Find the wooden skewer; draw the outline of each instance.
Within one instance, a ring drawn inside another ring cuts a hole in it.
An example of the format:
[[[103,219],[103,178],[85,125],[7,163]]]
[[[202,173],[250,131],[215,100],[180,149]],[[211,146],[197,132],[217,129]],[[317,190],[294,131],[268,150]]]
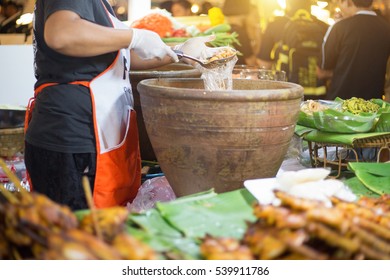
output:
[[[96,211],[96,209],[94,205],[89,181],[87,177],[88,176],[83,176],[82,179],[82,183],[87,202],[88,205],[91,212],[91,214],[93,225],[95,229],[97,237],[101,240],[103,240],[103,236],[100,228],[98,222]]]

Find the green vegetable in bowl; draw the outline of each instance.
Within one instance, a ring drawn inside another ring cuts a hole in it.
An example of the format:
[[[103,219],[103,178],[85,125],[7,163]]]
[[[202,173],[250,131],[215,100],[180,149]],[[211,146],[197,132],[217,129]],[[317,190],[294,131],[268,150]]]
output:
[[[297,123],[300,125],[312,128],[317,128],[314,121],[313,113],[315,112],[324,111],[328,109],[332,109],[339,110],[340,107],[341,109],[341,102],[336,101],[322,100],[307,100],[303,102],[302,101],[300,108],[300,110]]]
[[[362,133],[371,131],[373,129],[376,119],[377,115],[374,113],[360,113],[358,116],[348,112],[340,112],[336,110],[330,109],[320,112],[313,112],[314,121],[316,128],[321,131],[339,133]]]
[[[344,100],[343,99],[342,109],[343,111],[352,113],[356,115],[357,115],[363,112],[366,113],[377,113],[380,108],[380,106],[372,101],[366,100],[362,98],[352,97],[352,98]]]

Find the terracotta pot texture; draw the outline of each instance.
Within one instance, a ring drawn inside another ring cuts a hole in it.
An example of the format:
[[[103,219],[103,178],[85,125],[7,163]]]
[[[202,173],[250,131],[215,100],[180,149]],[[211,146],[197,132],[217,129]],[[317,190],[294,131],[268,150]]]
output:
[[[205,91],[203,79],[197,78],[180,79],[149,79],[141,81],[138,86],[143,114],[147,131],[160,166],[176,195],[182,196],[213,189],[218,193],[235,190],[243,187],[243,182],[248,179],[274,177],[282,164],[294,131],[303,95],[303,88],[296,84],[274,81],[233,79],[233,90],[225,91]]]
[[[142,110],[140,102],[140,98],[139,94],[137,90],[137,86],[139,82],[145,79],[158,78],[199,78],[201,74],[198,70],[187,64],[181,63],[173,63],[162,67],[139,71],[130,71],[130,78],[134,100],[134,109],[137,113],[137,122],[139,133],[141,159],[151,161],[155,161],[156,157],[145,127]]]

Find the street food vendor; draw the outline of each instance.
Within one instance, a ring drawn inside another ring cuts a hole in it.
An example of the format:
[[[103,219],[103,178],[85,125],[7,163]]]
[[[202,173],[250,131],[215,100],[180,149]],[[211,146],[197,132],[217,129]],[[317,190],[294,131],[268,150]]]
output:
[[[373,0],[343,0],[338,2],[344,19],[337,22],[329,28],[325,36],[322,48],[322,61],[317,70],[318,77],[331,79],[330,86],[327,93],[327,99],[333,100],[337,97],[344,99],[348,99],[354,97],[362,98],[368,100],[374,98],[382,98],[384,92],[386,69],[387,62],[390,54],[390,24],[384,19],[376,14],[372,9]]]
[[[146,30],[129,28],[116,18],[107,0],[80,0],[76,1],[54,0],[36,0],[34,30],[35,73],[36,79],[34,98],[30,100],[26,116],[25,153],[25,161],[32,190],[43,193],[56,202],[67,205],[73,210],[88,208],[83,188],[82,177],[87,176],[92,190],[95,206],[100,208],[118,205],[123,205],[134,198],[140,185],[141,171],[136,115],[133,109],[133,99],[129,78],[129,69],[146,69],[178,61],[177,55],[160,38],[156,33]]]

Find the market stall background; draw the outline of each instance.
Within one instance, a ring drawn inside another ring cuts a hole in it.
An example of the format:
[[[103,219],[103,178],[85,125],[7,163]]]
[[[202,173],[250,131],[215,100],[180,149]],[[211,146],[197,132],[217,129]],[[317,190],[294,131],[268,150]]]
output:
[[[20,105],[25,106],[31,96],[35,78],[33,74],[33,53],[31,45],[32,38],[30,34],[25,34],[15,33],[13,34],[0,34],[0,65],[1,91],[8,94],[0,94],[0,104]],[[149,12],[150,8],[157,8],[164,0],[110,0],[118,15],[125,21],[131,21],[143,16]],[[262,31],[269,20],[278,15],[282,15],[285,4],[284,0],[253,0],[252,2],[257,8],[260,16],[259,23]],[[337,8],[336,1],[313,1],[313,12],[318,16],[325,21],[332,20]],[[18,0],[16,1],[24,6],[23,13],[23,17],[27,24],[31,25],[31,17],[33,10],[35,1],[31,0]],[[383,16],[390,20],[390,0],[374,0],[374,7],[381,12]],[[203,16],[199,16],[195,13],[196,16],[191,17],[179,18],[179,20],[190,22],[203,21],[208,17]],[[211,0],[210,3],[217,7],[222,7],[224,0]],[[196,11],[203,2],[203,0],[193,0],[194,8]],[[128,8],[133,7],[133,14]]]
[[[389,173],[389,164],[377,163],[360,164],[347,162],[345,170],[351,179],[343,178],[345,183],[352,191],[344,202],[336,195],[347,191],[339,181],[326,181],[333,186],[335,197],[329,198],[329,188],[322,199],[332,204],[333,208],[308,199],[308,195],[324,195],[320,192],[299,192],[304,197],[288,195],[289,191],[298,191],[296,185],[276,185],[278,178],[258,179],[243,185],[248,188],[221,193],[211,189],[164,203],[157,201],[154,208],[139,209],[139,213],[129,213],[126,208],[115,208],[99,211],[93,208],[74,213],[59,205],[54,204],[41,196],[23,191],[23,186],[14,179],[14,185],[19,192],[1,191],[0,196],[0,237],[1,258],[21,259],[26,258],[52,259],[77,258],[118,259],[151,259],[155,258],[178,259],[300,259],[390,259],[389,228]],[[32,57],[22,57],[23,61],[15,64],[13,52],[17,52],[19,60],[23,53],[31,51],[31,45],[24,44],[20,46],[6,46],[7,50],[0,48],[0,58],[7,62],[7,67],[0,74],[16,73],[18,81],[23,79],[24,83],[15,83],[15,79],[11,79],[12,88],[3,88],[10,92],[18,91],[14,84],[22,84],[30,89],[22,89],[30,96],[31,86],[23,76],[31,77],[32,70],[24,65],[28,62],[32,64]],[[319,127],[297,127],[302,136],[311,141],[331,140],[354,146],[355,137],[341,135],[326,135]],[[251,182],[258,189],[275,191],[275,199],[282,204],[256,205],[264,195],[257,196],[248,186]],[[284,5],[279,1],[256,1],[262,12],[273,16]],[[28,100],[18,94],[2,94],[1,98],[13,98],[0,101],[20,105]],[[120,14],[126,15],[125,2],[114,1]],[[323,171],[319,163],[314,170],[308,170],[311,176]],[[362,197],[357,203],[350,203],[349,198]],[[149,2],[138,6],[148,11]],[[386,131],[375,134],[375,136],[389,136]],[[267,7],[272,7],[271,2],[274,6],[271,13],[265,13]],[[129,252],[119,248],[139,248]],[[317,180],[311,179],[310,183],[321,185]],[[144,243],[130,239],[131,235]],[[290,179],[298,173],[289,173]],[[220,1],[215,1],[215,5],[221,5]],[[84,254],[73,255],[76,251]]]

